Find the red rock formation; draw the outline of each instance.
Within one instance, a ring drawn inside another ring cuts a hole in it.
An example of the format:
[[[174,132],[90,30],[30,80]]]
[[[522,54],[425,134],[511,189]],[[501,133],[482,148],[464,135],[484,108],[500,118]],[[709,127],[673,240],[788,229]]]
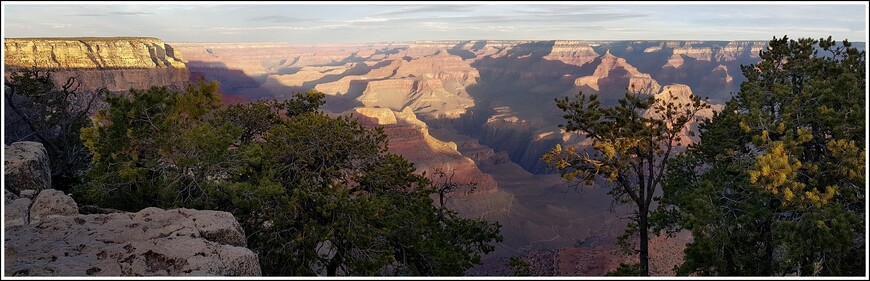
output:
[[[429,134],[428,127],[425,123],[416,118],[415,114],[408,108],[400,112],[396,112],[385,108],[359,108],[355,110],[355,114],[363,124],[384,126],[385,131],[389,138],[389,151],[403,156],[416,165],[418,172],[425,172],[432,180],[444,181],[433,174],[437,168],[449,175],[453,175],[452,182],[462,184],[475,183],[477,187],[473,190],[465,189],[454,192],[455,196],[468,196],[474,194],[497,192],[497,184],[491,176],[480,171],[475,162],[459,153],[455,143],[438,140]]]
[[[467,86],[476,83],[480,76],[477,70],[471,67],[469,62],[463,61],[461,57],[449,54],[446,50],[440,50],[433,55],[416,58],[400,66],[395,73],[396,77],[422,77],[438,79],[444,81],[455,82]]]
[[[561,61],[567,64],[573,64],[571,65],[581,66],[592,61],[599,56],[589,44],[581,41],[556,41],[553,46],[551,51],[544,59]]]
[[[590,64],[595,66],[594,72],[591,75],[577,78],[574,85],[580,90],[589,89],[606,97],[619,98],[626,90],[648,94],[656,93],[660,88],[659,84],[648,74],[639,72],[634,66],[627,63],[625,59],[614,56],[608,50],[605,54],[598,58]]]

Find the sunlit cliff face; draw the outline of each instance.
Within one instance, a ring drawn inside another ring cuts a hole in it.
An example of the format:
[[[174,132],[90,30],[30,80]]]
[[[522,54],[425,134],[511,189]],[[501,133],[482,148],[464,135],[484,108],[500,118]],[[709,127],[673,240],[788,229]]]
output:
[[[79,90],[90,91],[105,87],[110,91],[126,91],[132,88],[143,89],[153,86],[169,86],[180,87],[189,80],[186,63],[180,51],[156,38],[35,38],[5,39],[5,51],[4,62],[8,71],[20,68],[54,69],[53,77],[56,85],[62,85],[72,76],[82,83]]]

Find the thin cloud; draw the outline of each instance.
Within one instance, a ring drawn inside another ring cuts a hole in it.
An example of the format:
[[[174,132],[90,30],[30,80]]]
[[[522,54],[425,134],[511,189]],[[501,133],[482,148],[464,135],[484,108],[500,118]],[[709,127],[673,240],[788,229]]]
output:
[[[380,16],[389,15],[406,15],[420,13],[434,13],[457,12],[467,12],[471,10],[471,8],[476,7],[473,5],[429,5],[425,6],[412,6],[402,7],[397,9],[389,10],[374,14]]]
[[[307,27],[289,26],[267,26],[263,27],[215,27],[211,29],[222,32],[237,32],[245,31],[268,30],[303,30],[312,29]]]
[[[493,24],[510,22],[529,23],[527,22],[560,23],[577,23],[600,22],[633,19],[639,19],[649,17],[649,15],[634,13],[603,13],[599,14],[583,13],[563,13],[561,14],[539,15],[534,16],[522,15],[492,16],[483,16],[473,17],[469,16],[457,17],[446,17],[441,19],[453,22],[472,23],[489,23]]]
[[[247,18],[246,21],[260,21],[278,23],[303,22],[307,22],[312,20],[311,19],[294,17],[290,17],[281,15],[269,15],[271,16],[266,16]]]
[[[133,12],[113,11],[115,12],[111,12],[103,14],[91,13],[79,14],[73,15],[75,16],[96,17],[117,16],[130,16],[149,15],[156,14],[152,12]]]
[[[649,18],[649,15],[637,13],[608,13],[598,14],[576,13],[564,13],[558,14],[538,15],[532,16],[520,14],[516,15],[474,16],[428,16],[397,18],[366,18],[347,21],[341,23],[359,25],[380,25],[388,23],[393,24],[409,24],[414,25],[424,22],[437,22],[447,24],[484,25],[504,25],[533,26],[567,24],[574,24],[599,23],[626,20],[635,20]]]

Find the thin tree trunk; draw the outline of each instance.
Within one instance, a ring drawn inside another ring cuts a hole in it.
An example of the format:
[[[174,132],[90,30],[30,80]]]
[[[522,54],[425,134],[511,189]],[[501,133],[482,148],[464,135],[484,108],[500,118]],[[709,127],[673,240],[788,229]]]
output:
[[[335,255],[332,260],[331,259],[329,263],[327,266],[327,276],[336,276],[337,270],[339,266],[342,262],[342,252],[338,249]]]
[[[648,230],[648,212],[646,207],[642,207],[639,214],[639,221],[638,219],[639,227],[640,245],[639,249],[640,255],[640,267],[641,271],[644,276],[649,276],[649,243]]]

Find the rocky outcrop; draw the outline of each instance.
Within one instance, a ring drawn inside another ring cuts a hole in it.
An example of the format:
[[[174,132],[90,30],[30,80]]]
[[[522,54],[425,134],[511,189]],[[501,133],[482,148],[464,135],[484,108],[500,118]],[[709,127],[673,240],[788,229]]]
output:
[[[75,202],[67,196],[50,189],[41,192],[31,207],[30,220],[23,223],[10,225],[8,212],[5,239],[5,276],[125,276],[256,276],[261,274],[257,255],[246,247],[243,231],[232,215],[225,212],[184,209],[163,210],[156,208],[147,208],[135,213],[123,213],[83,215],[68,212],[77,208]],[[52,198],[53,206],[40,205],[43,197]],[[26,199],[16,199],[14,206],[23,205]]]
[[[356,99],[368,107],[380,106],[391,109],[395,111],[401,111],[408,101],[410,95],[418,91],[417,82],[413,79],[389,79],[385,80],[369,81],[366,85],[366,87],[361,96]]]
[[[156,208],[147,208],[135,213],[111,212],[96,214],[80,214],[78,205],[71,197],[57,190],[51,189],[38,190],[28,189],[18,191],[20,196],[6,189],[4,199],[4,254],[5,276],[216,276],[254,276],[261,275],[257,254],[246,248],[246,240],[243,229],[233,215],[227,212],[184,209],[165,210]],[[11,149],[22,145],[14,142],[6,151],[6,158],[32,160],[42,157],[26,150]],[[10,171],[25,172],[29,170],[7,170],[4,176],[9,183]],[[36,170],[29,178],[46,176]],[[35,185],[18,186],[22,188],[29,188]],[[32,144],[23,144],[33,147],[39,147]]]
[[[30,198],[7,197],[4,201],[5,212],[4,215],[4,226],[7,228],[14,226],[25,225],[29,224],[29,208],[32,202]]]
[[[662,68],[666,68],[668,67],[676,69],[682,66],[684,62],[684,60],[681,55],[677,54],[674,54],[670,57],[669,57],[666,65],[662,66]]]
[[[589,44],[581,41],[555,41],[551,51],[544,59],[561,61],[567,64],[573,64],[571,65],[581,66],[592,61],[599,56]]]
[[[24,68],[48,69],[53,71],[52,77],[57,85],[62,85],[71,77],[82,83],[77,90],[84,91],[92,91],[103,88],[113,92],[127,91],[131,88],[144,89],[154,86],[167,86],[181,89],[189,80],[186,62],[178,50],[156,38],[136,38],[107,37],[103,38],[8,38],[4,40],[5,50],[4,61],[7,71]]]
[[[78,207],[72,198],[57,190],[51,189],[47,189],[40,192],[30,207],[28,224],[36,224],[42,221],[57,217],[77,215],[78,213]]]
[[[446,50],[442,50],[433,55],[413,58],[408,62],[402,65],[396,70],[395,77],[422,77],[438,79],[447,82],[455,82],[466,86],[476,83],[480,75],[477,70],[471,67],[469,62],[465,61],[460,57],[455,55],[449,54]]]
[[[275,75],[269,75],[266,80],[262,85],[265,88],[296,87],[301,87],[305,82],[318,80],[329,74],[341,74],[340,68],[333,67],[322,69],[326,67],[313,67],[311,68],[304,68],[293,74]]]
[[[394,76],[398,67],[404,63],[404,60],[398,60],[384,61],[370,66],[368,72],[355,74],[347,72],[337,75],[341,78],[335,78],[325,81],[307,81],[302,85],[309,84],[316,90],[324,93],[328,95],[338,95],[359,96],[366,88],[369,81],[378,81],[387,79]],[[299,71],[304,71],[308,69],[307,67]]]
[[[660,88],[659,84],[649,74],[641,73],[638,69],[631,65],[623,58],[617,57],[611,54],[608,49],[605,54],[589,64],[595,66],[594,71],[591,75],[581,77],[576,79],[575,86],[580,90],[589,89],[605,98],[620,98],[626,90],[648,94],[652,94],[657,93]]]
[[[379,108],[359,107],[354,109],[356,114],[355,116],[359,119],[361,123],[371,125],[378,125],[382,126],[387,125],[393,125],[397,124],[397,119],[392,109],[386,108]]]
[[[659,101],[667,102],[679,105],[684,105],[692,103],[692,98],[695,97],[692,90],[689,86],[681,84],[673,84],[662,87],[661,92],[656,94],[654,98]],[[714,111],[719,111],[725,106],[720,104],[708,104],[711,108],[700,110],[697,114],[698,117],[711,118]],[[651,108],[643,115],[649,117],[658,117]],[[708,103],[702,100],[702,104],[706,104]]]
[[[402,78],[371,81],[367,82],[365,89],[357,99],[361,103],[368,107],[380,106],[399,111],[406,107],[418,114],[433,117],[455,118],[464,113],[466,109],[474,104],[473,100],[468,95],[461,92],[455,94],[447,90],[443,81],[438,79],[412,78]]]
[[[642,75],[633,76],[629,77],[628,86],[628,91],[634,93],[638,93],[648,95],[657,94],[661,89],[661,87],[656,80],[652,79],[649,75]]]
[[[47,152],[43,144],[36,142],[15,142],[8,146],[4,145],[4,167],[5,189],[16,195],[22,190],[35,190],[37,191],[51,188],[51,174]]]
[[[711,44],[711,42],[697,41],[670,41],[668,42],[663,42],[661,46],[672,50],[673,54],[682,55],[703,61],[713,61],[717,62],[728,61],[734,61],[741,57],[758,57],[759,51],[763,49],[767,43],[766,41],[743,41],[721,42],[723,44]]]
[[[418,172],[425,172],[433,180],[439,182],[444,181],[433,173],[438,169],[451,176],[454,183],[463,184],[475,183],[476,187],[472,190],[468,189],[459,190],[453,194],[457,196],[467,196],[473,194],[497,192],[497,185],[492,176],[482,172],[473,160],[466,157],[459,152],[456,143],[443,141],[430,135],[428,126],[424,122],[419,120],[410,108],[406,107],[401,111],[396,112],[385,108],[357,108],[354,113],[364,125],[382,125],[390,141],[388,147],[390,152],[401,155],[416,165]]]

